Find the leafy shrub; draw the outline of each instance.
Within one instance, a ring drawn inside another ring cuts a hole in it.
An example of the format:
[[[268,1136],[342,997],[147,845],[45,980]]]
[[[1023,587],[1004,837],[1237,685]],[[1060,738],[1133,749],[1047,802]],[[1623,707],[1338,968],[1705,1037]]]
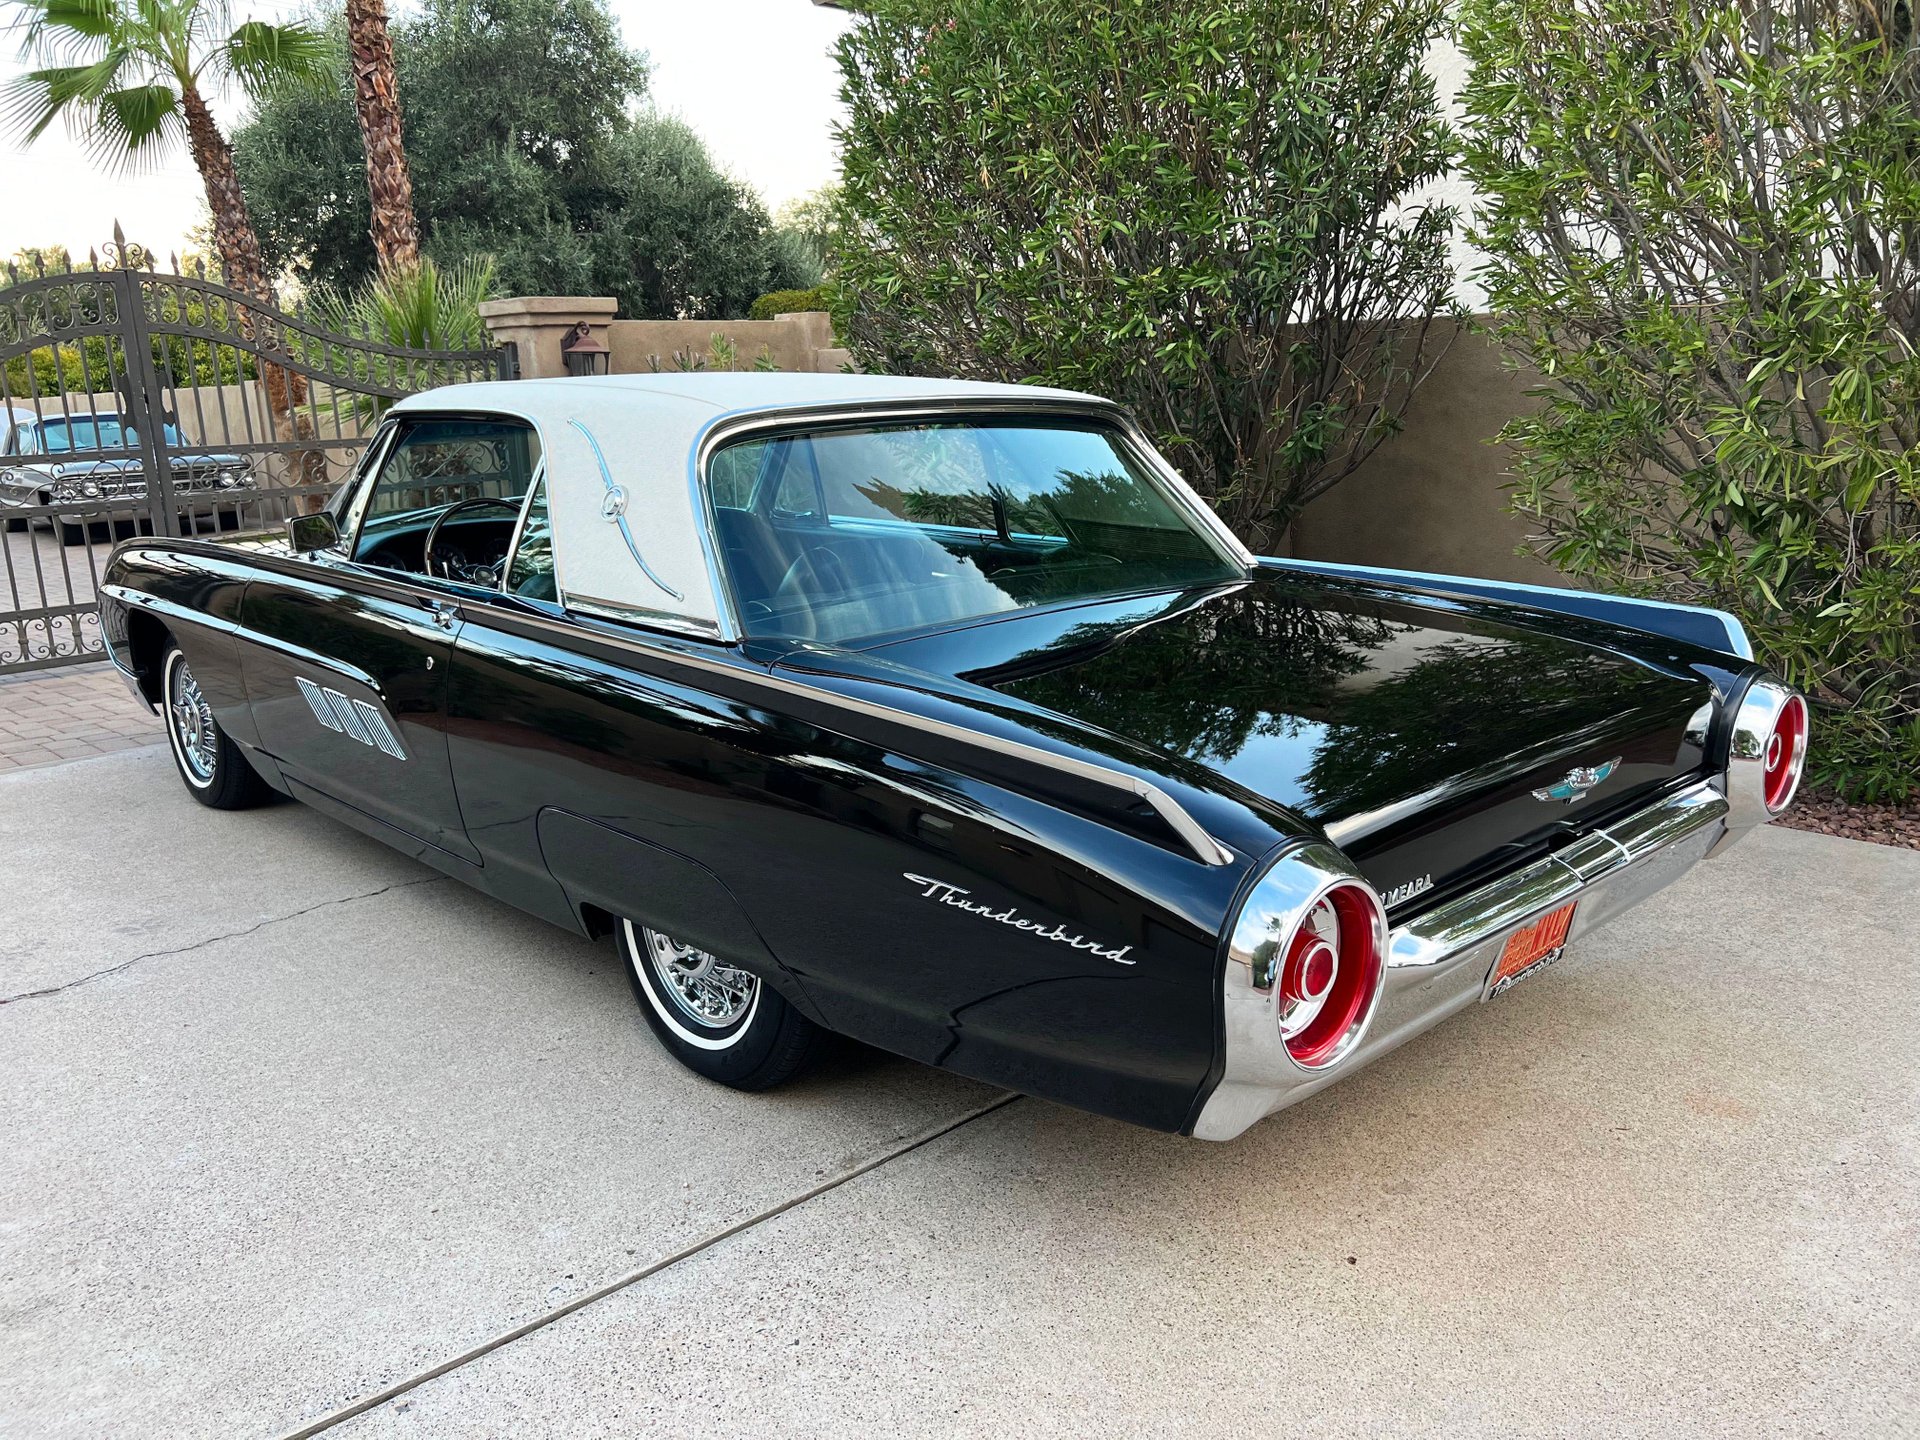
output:
[[[312,296],[312,314],[325,329],[410,351],[485,351],[493,343],[478,307],[493,292],[495,271],[491,257],[479,256],[445,268],[424,257],[417,267],[389,270],[350,294],[322,286]],[[465,367],[449,363],[444,374],[435,374],[435,362],[415,357],[391,357],[375,352],[352,351],[350,364],[364,383],[406,391],[464,376]],[[392,398],[366,394],[355,401],[363,415],[382,413]],[[325,353],[316,359],[337,358],[338,351],[324,340],[316,342]]]
[[[1516,507],[1542,526],[1543,553],[1561,568],[1611,587],[1724,606],[1743,618],[1763,658],[1823,704],[1814,771],[1856,798],[1913,796],[1920,781],[1920,247],[1920,60],[1908,7],[1812,0],[1466,0],[1461,29],[1468,56],[1466,169],[1484,198],[1475,239],[1490,257],[1483,272],[1500,335],[1547,377],[1540,409],[1506,429],[1517,450]]]
[[[1351,471],[1398,423],[1410,390],[1430,366],[1427,321],[1449,298],[1451,209],[1417,204],[1421,189],[1448,169],[1452,141],[1422,59],[1444,10],[1441,0],[1140,0],[1099,7],[1061,0],[871,0],[837,45],[845,105],[834,280],[848,300],[849,342],[866,369],[1048,382],[1105,393],[1129,405],[1181,469],[1252,545],[1268,546],[1302,506]]]
[[[785,314],[813,311],[829,311],[832,307],[832,296],[829,287],[822,285],[807,289],[775,291],[761,296],[755,300],[750,308],[749,317],[754,320],[769,320]]]

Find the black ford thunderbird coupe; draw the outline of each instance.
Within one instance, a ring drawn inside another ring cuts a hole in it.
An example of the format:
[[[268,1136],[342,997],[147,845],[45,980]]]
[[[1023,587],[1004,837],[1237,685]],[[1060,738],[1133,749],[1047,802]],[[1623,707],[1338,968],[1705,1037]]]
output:
[[[676,375],[460,385],[401,402],[329,509],[278,534],[126,541],[110,561],[100,608],[113,662],[164,720],[182,780],[204,804],[237,808],[275,791],[295,797],[553,923],[618,944],[641,1010],[667,1049],[700,1074],[746,1089],[779,1083],[829,1030],[998,1084],[1151,1126],[1221,1140],[1558,959],[1566,945],[1790,804],[1805,756],[1806,702],[1756,665],[1739,625],[1720,612],[1490,582],[1265,559],[1247,553],[1114,405],[1037,388],[845,376]]]

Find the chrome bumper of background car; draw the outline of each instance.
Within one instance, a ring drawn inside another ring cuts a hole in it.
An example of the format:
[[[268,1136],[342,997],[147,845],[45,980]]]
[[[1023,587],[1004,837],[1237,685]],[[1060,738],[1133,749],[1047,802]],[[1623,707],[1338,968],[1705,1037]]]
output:
[[[1347,1058],[1323,1071],[1305,1071],[1288,1058],[1265,1002],[1256,997],[1248,968],[1229,959],[1224,984],[1226,1063],[1221,1081],[1204,1106],[1193,1132],[1198,1139],[1231,1140],[1262,1118],[1323,1088],[1448,1016],[1486,997],[1490,972],[1512,932],[1571,901],[1577,901],[1569,943],[1666,886],[1707,855],[1727,832],[1729,806],[1719,782],[1703,780],[1545,858],[1392,929],[1384,988],[1365,1037]]]

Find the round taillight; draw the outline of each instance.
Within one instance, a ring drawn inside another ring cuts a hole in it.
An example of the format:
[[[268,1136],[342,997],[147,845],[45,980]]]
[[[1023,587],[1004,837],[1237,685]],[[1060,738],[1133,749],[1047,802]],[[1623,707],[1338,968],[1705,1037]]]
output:
[[[1776,814],[1785,809],[1794,796],[1803,770],[1809,729],[1808,709],[1804,698],[1795,694],[1782,706],[1763,753],[1763,793],[1768,812]]]
[[[1305,1068],[1322,1068],[1348,1052],[1363,1032],[1379,994],[1384,973],[1386,924],[1380,902],[1370,887],[1355,881],[1341,881],[1327,888],[1308,909],[1290,939],[1279,979],[1278,1016],[1282,1039],[1291,1059]]]

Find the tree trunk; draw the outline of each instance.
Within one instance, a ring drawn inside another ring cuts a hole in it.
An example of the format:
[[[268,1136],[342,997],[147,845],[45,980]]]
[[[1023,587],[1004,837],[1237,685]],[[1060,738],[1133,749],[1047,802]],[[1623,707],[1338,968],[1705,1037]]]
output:
[[[279,338],[272,318],[278,310],[234,165],[232,151],[195,86],[184,86],[182,100],[192,155],[202,178],[212,218],[215,242],[228,286],[258,301],[264,312],[256,316],[247,306],[238,307],[234,318],[238,332],[264,350],[276,348]],[[308,400],[305,376],[259,356],[259,374],[277,440],[289,445],[314,437],[312,419],[298,408]],[[317,485],[326,479],[325,458],[317,449],[291,451],[288,479],[294,485]]]
[[[357,114],[362,135],[371,208],[371,234],[381,271],[415,268],[419,262],[419,237],[396,85],[393,49],[388,28],[385,0],[346,0],[346,14]]]

